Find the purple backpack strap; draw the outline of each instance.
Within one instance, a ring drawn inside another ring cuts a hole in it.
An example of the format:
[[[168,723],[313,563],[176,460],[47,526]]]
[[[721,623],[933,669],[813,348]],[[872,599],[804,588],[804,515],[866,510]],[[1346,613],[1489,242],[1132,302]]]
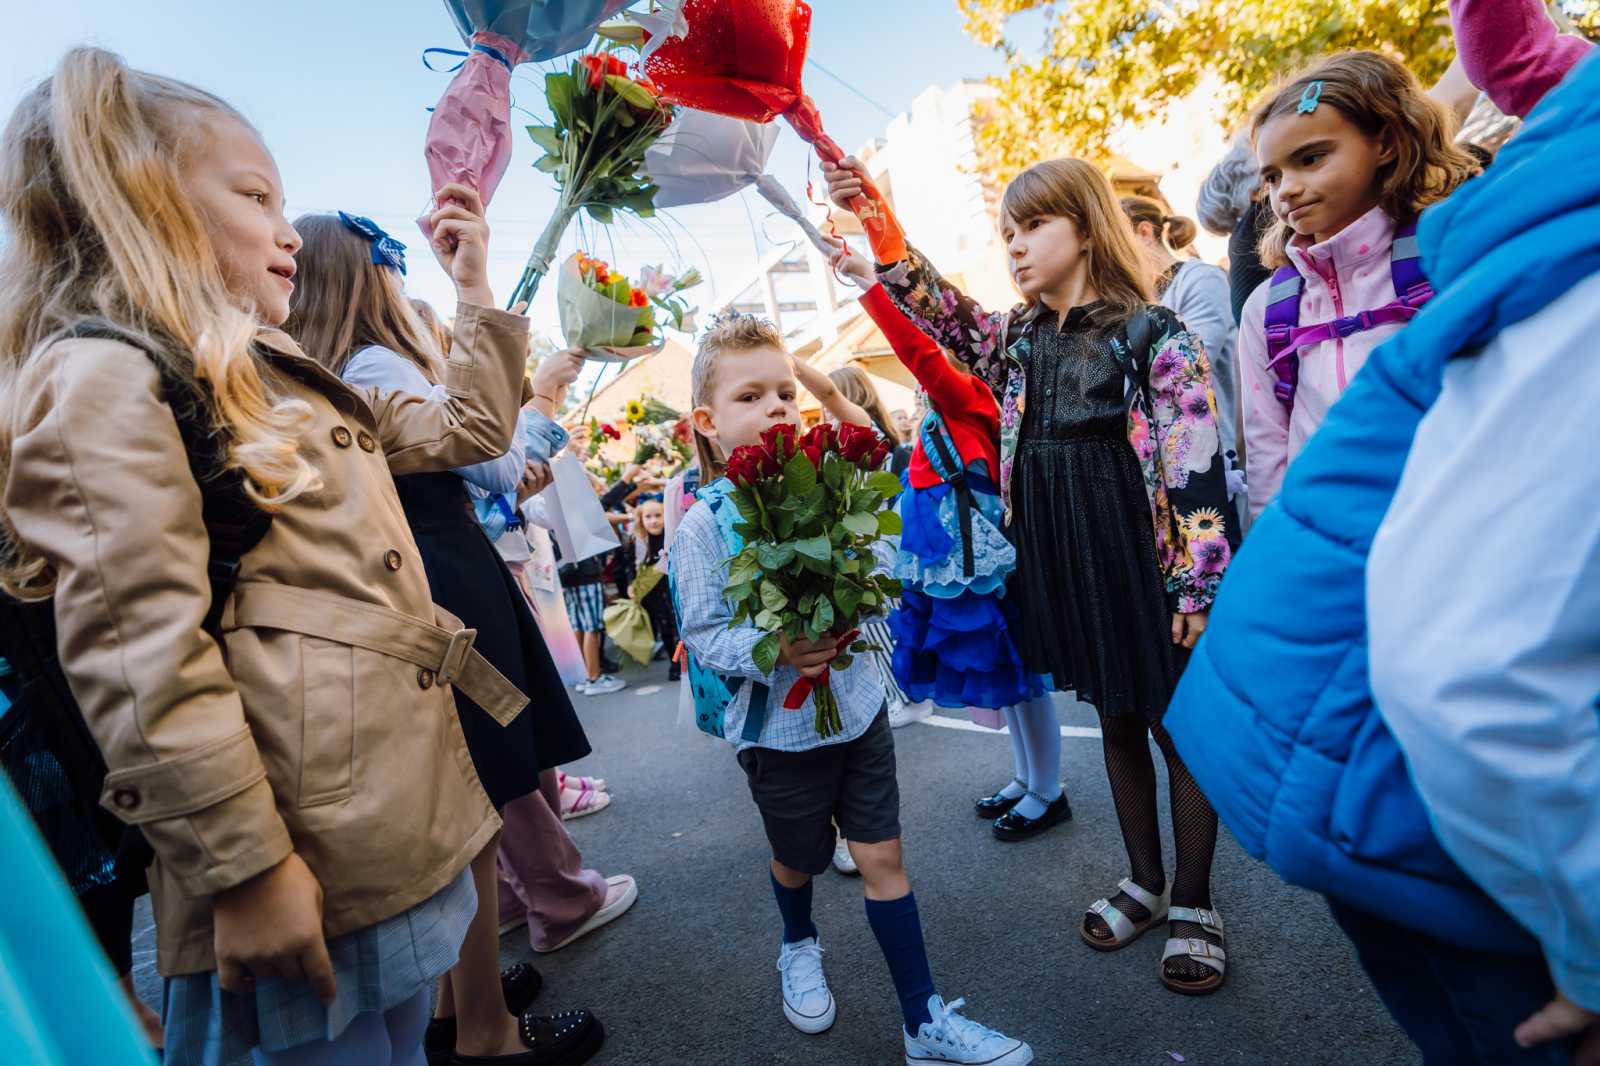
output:
[[[1413,313],[1434,296],[1434,290],[1422,270],[1417,232],[1418,225],[1416,219],[1396,227],[1391,254],[1391,277],[1398,301]]]
[[[1293,343],[1299,325],[1300,303],[1303,281],[1299,273],[1292,266],[1278,268],[1270,278],[1265,316],[1265,333],[1269,368],[1278,377],[1274,389],[1276,397],[1284,406],[1292,407],[1298,379],[1299,362],[1297,348]]]

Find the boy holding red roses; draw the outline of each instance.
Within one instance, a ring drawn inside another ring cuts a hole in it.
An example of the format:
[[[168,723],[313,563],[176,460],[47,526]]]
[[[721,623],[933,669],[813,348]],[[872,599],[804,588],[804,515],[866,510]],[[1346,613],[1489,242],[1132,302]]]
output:
[[[693,422],[707,484],[679,526],[670,557],[670,574],[699,728],[734,742],[772,849],[771,882],[784,928],[779,959],[784,1015],[803,1033],[821,1033],[833,1024],[836,1009],[823,972],[818,932],[811,918],[811,880],[832,861],[837,823],[863,876],[868,920],[888,964],[904,1016],[903,1040],[908,1064],[986,1063],[992,1066],[1023,1066],[1034,1058],[1028,1046],[963,1017],[935,993],[916,902],[902,861],[893,739],[883,707],[883,687],[871,664],[853,661],[836,627],[836,612],[878,609],[891,584],[873,550],[898,522],[881,504],[893,494],[879,476],[858,471],[885,457],[877,433],[853,424],[799,436],[796,369],[773,325],[750,316],[729,315],[703,337],[693,368]],[[835,581],[824,598],[804,576],[824,571]],[[744,534],[774,528],[789,541],[745,541]],[[792,711],[768,698],[798,691],[802,698]],[[753,617],[746,596],[760,584],[763,609]],[[805,627],[796,631],[792,611],[804,607]],[[843,516],[827,511],[841,498],[850,501]]]

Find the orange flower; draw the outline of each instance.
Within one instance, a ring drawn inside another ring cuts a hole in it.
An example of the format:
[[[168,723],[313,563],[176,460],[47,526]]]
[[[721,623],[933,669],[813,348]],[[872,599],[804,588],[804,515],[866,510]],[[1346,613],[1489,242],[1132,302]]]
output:
[[[591,54],[583,56],[581,62],[588,70],[587,82],[592,89],[599,89],[607,75],[627,76],[627,65],[614,55]]]
[[[643,308],[647,306],[649,301],[647,295],[643,290],[637,289],[630,289],[629,296],[629,306],[636,308]]]

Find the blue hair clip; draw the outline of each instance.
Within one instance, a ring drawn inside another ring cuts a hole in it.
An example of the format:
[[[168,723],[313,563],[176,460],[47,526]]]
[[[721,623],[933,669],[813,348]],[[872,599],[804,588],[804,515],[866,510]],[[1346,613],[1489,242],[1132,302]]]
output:
[[[369,219],[340,211],[337,216],[347,228],[370,241],[372,264],[390,266],[405,276],[406,270],[404,254],[406,245],[391,236]]]
[[[1307,84],[1297,105],[1296,110],[1297,114],[1309,114],[1314,112],[1319,105],[1324,85],[1323,80],[1315,80]]]

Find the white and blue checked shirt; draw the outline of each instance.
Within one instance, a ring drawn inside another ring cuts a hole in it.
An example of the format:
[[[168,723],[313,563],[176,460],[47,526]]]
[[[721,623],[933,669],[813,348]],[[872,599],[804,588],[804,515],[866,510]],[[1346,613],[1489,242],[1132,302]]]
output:
[[[770,676],[760,673],[753,659],[753,649],[765,634],[748,620],[730,629],[733,612],[722,592],[728,580],[730,556],[710,507],[696,503],[683,518],[670,550],[669,565],[677,589],[681,640],[702,667],[723,675],[764,682],[770,689],[767,716],[756,744],[741,740],[741,735],[753,685],[747,683],[739,687],[725,713],[724,734],[739,750],[754,747],[793,752],[852,741],[863,734],[884,705],[884,687],[877,669],[868,656],[857,656],[848,668],[831,672],[831,687],[838,701],[842,732],[823,739],[815,729],[815,704],[810,696],[799,710],[785,710],[783,700],[800,675],[794,668],[779,664]],[[874,546],[881,568],[888,569],[885,541]]]

